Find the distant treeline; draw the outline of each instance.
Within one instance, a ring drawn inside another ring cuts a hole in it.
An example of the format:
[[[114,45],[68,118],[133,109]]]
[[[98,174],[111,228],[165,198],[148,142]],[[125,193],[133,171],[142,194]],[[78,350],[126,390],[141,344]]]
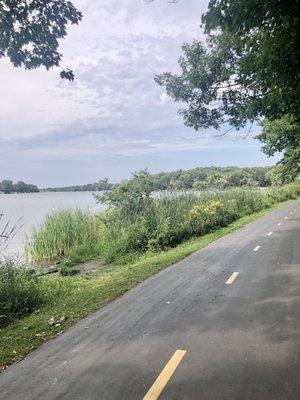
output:
[[[163,172],[151,175],[151,179],[155,190],[188,189],[203,190],[201,189],[212,188],[224,189],[230,187],[240,187],[244,186],[257,187],[265,187],[284,182],[278,182],[278,177],[276,171],[276,167],[250,167],[246,168],[232,167],[199,167],[191,170],[180,170],[169,172]],[[100,182],[91,184],[41,189],[41,191],[49,191],[53,192],[60,191],[66,191],[70,192],[77,191],[101,191],[108,190],[116,186],[108,182],[107,178],[100,181]]]
[[[209,188],[214,188],[223,189],[229,187],[240,187],[244,186],[261,187],[271,186],[275,181],[276,175],[274,167],[252,167],[248,168],[228,167],[201,167],[189,170],[179,170],[171,172],[162,172],[158,174],[152,175],[153,179],[153,183],[156,190],[177,189],[194,189],[199,190]]]
[[[39,190],[37,186],[31,184],[27,184],[21,181],[18,181],[18,182],[14,184],[11,180],[4,180],[0,181],[0,192],[7,194],[12,193],[26,193],[39,192]]]
[[[224,189],[230,187],[240,187],[244,186],[257,187],[266,187],[275,184],[279,184],[286,183],[279,177],[275,166],[269,167],[249,167],[245,168],[233,167],[215,167],[200,167],[189,170],[180,170],[169,172],[163,172],[151,175],[151,179],[154,190],[189,189],[200,190],[210,188]],[[90,184],[61,187],[39,189],[35,186],[26,184],[23,182],[18,182],[15,184],[9,180],[3,180],[0,184],[0,192],[9,193],[17,192],[20,193],[44,191],[55,192],[102,191],[112,189],[115,185],[108,182],[107,177],[99,182]]]
[[[112,184],[108,183],[107,179],[102,180],[96,183],[83,185],[68,186],[64,187],[51,188],[47,188],[41,189],[41,191],[56,192],[69,192],[90,191],[99,191],[108,190],[112,188],[113,186]]]

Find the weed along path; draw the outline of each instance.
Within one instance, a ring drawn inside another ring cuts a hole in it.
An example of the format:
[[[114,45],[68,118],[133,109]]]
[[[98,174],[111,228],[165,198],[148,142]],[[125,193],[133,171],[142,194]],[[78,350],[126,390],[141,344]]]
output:
[[[275,210],[240,229],[214,242],[148,279],[101,309],[82,320],[62,334],[47,342],[20,362],[9,367],[0,374],[0,400],[80,400],[202,400],[295,400],[300,398],[300,359],[299,355],[300,305],[299,289],[300,267],[300,200]]]

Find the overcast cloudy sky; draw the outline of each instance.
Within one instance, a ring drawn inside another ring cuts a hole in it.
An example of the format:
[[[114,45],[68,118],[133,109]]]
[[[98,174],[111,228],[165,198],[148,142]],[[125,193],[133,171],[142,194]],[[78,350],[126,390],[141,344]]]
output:
[[[113,182],[128,177],[131,171],[147,166],[151,172],[215,165],[237,165],[241,166],[264,165],[275,163],[260,152],[260,144],[254,139],[241,140],[236,137],[217,138],[214,131],[196,132],[184,126],[181,117],[177,115],[177,107],[153,81],[154,74],[165,71],[177,71],[177,62],[183,42],[202,37],[200,17],[207,7],[207,0],[179,0],[177,4],[170,4],[165,0],[157,0],[147,5],[144,0],[73,0],[74,4],[83,12],[83,19],[80,25],[70,28],[68,37],[62,43],[60,49],[64,55],[63,66],[71,67],[76,75],[75,81],[70,83],[60,79],[58,69],[48,72],[43,69],[28,71],[14,68],[4,59],[0,59],[0,179],[8,178],[35,183],[41,187],[87,183],[108,176]]]

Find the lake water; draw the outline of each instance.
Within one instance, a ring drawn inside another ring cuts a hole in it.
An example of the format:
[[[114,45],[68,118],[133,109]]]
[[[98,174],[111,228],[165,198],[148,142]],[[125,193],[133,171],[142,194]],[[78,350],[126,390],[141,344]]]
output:
[[[4,222],[9,221],[12,226],[21,218],[23,227],[18,231],[14,238],[9,243],[9,245],[5,252],[6,254],[17,253],[21,254],[24,244],[26,238],[37,224],[42,222],[46,215],[53,210],[65,208],[74,208],[78,207],[84,209],[88,209],[92,212],[101,211],[105,206],[96,203],[92,192],[43,192],[39,193],[17,194],[0,194],[0,213],[4,214],[1,223],[0,230]]]

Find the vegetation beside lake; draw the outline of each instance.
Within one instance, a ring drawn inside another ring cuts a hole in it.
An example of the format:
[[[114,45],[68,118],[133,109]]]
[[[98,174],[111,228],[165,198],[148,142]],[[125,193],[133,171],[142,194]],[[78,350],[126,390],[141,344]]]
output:
[[[151,175],[143,170],[134,174],[131,180],[120,184],[100,195],[95,195],[96,201],[106,204],[107,208],[104,212],[95,214],[79,209],[54,211],[36,228],[26,246],[27,258],[35,262],[59,262],[59,274],[48,276],[38,276],[36,271],[25,267],[15,260],[0,259],[0,364],[4,365],[22,356],[51,336],[58,333],[79,318],[94,310],[144,279],[222,236],[242,226],[285,201],[296,199],[300,196],[300,183],[262,189],[249,188],[233,188],[225,190],[213,190],[197,192],[185,191],[171,191],[157,194]],[[98,259],[98,268],[92,273],[82,275],[77,265],[91,259]]]
[[[13,319],[10,324],[0,330],[0,369],[14,361],[21,358],[51,337],[58,334],[78,320],[121,294],[143,280],[175,262],[204,247],[215,240],[243,226],[282,204],[277,202],[273,207],[245,216],[226,226],[199,238],[193,238],[174,248],[156,253],[149,252],[140,257],[137,261],[123,265],[104,265],[97,273],[86,276],[63,277],[57,276],[45,276],[38,279],[38,284],[44,295],[45,302],[37,307],[35,311],[20,318]]]
[[[153,182],[151,176],[145,171],[135,174],[131,181],[123,183],[102,195],[97,195],[95,199],[107,205],[107,211],[94,215],[86,211],[78,210],[62,210],[51,213],[35,231],[26,246],[26,252],[28,257],[35,262],[63,260],[64,274],[73,273],[72,266],[79,262],[98,256],[104,264],[125,264],[135,260],[145,253],[163,251],[176,246],[194,237],[198,237],[221,228],[242,217],[270,207],[278,202],[297,198],[300,192],[298,184],[289,185],[264,189],[241,188],[196,192],[182,192],[174,191],[153,195]]]
[[[38,226],[32,233],[31,238],[25,247],[25,251],[29,259],[33,261],[47,261],[60,260],[68,257],[76,248],[79,253],[83,252],[90,255],[94,254],[97,243],[97,239],[98,233],[96,227],[96,217],[87,211],[78,208],[74,210],[65,209],[54,211],[47,215],[42,224]]]
[[[55,300],[58,300],[63,288],[67,287],[68,283],[58,280],[51,282],[45,279],[39,279],[34,270],[26,268],[21,262],[13,258],[0,261],[0,329],[12,322],[36,311]]]

